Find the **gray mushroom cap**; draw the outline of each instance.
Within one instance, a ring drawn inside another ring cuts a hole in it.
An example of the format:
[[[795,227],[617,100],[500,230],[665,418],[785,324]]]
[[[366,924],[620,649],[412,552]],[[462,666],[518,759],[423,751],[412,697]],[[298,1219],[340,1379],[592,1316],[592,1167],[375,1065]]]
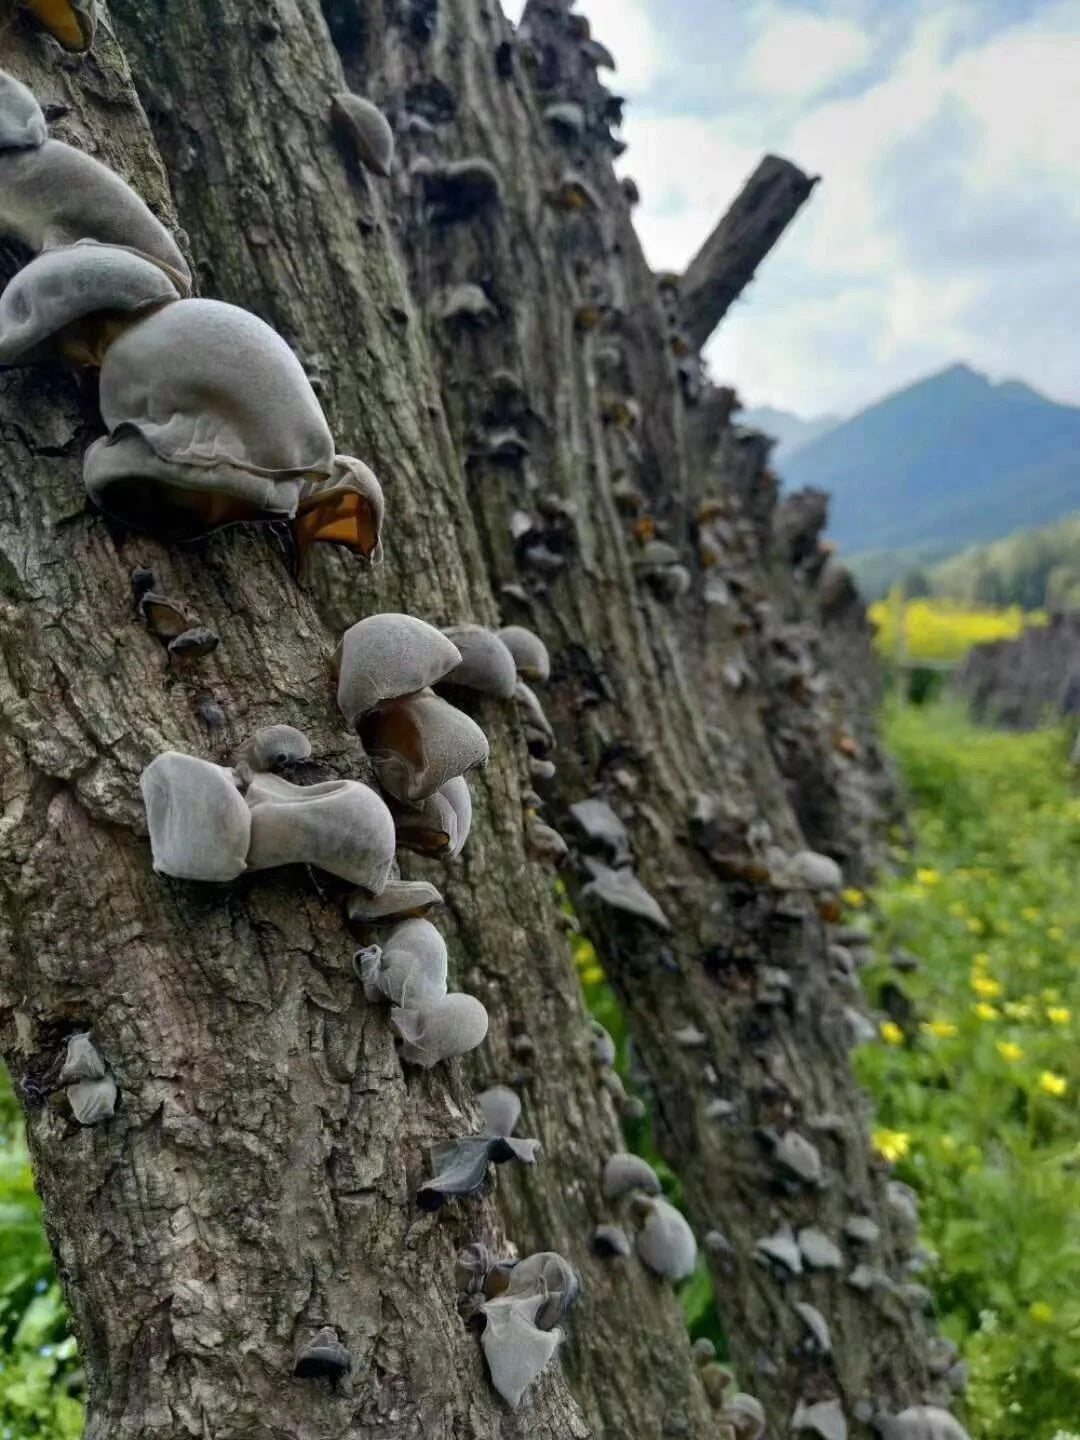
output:
[[[636,1238],[636,1246],[639,1257],[648,1268],[661,1277],[678,1280],[689,1276],[695,1268],[697,1256],[697,1244],[690,1226],[680,1211],[663,1198],[655,1197],[640,1202],[645,1214],[645,1223]]]
[[[512,1409],[517,1409],[525,1393],[554,1357],[563,1337],[560,1329],[547,1331],[538,1329],[534,1318],[544,1302],[541,1294],[518,1298],[502,1297],[489,1301],[482,1307],[485,1318],[482,1345],[494,1388]]]
[[[362,717],[386,702],[421,691],[435,684],[461,663],[461,654],[453,642],[433,626],[411,615],[389,612],[366,617],[349,628],[342,638],[338,663],[338,705],[349,724],[355,727]]]
[[[89,316],[120,312],[131,314],[180,299],[178,290],[160,266],[131,250],[87,240],[42,252],[17,273],[0,296],[0,365],[31,359],[40,348]]]
[[[592,797],[573,803],[569,808],[570,816],[587,840],[609,852],[609,857],[616,866],[632,859],[626,827],[607,801]]]
[[[102,367],[100,397],[102,416],[110,432],[134,430],[161,459],[208,472],[221,465],[273,478],[330,476],[336,452],[327,422],[302,365],[285,341],[265,322],[244,309],[217,300],[189,299],[165,306],[128,328],[111,346]]]
[[[628,1152],[615,1152],[605,1162],[602,1178],[602,1191],[606,1199],[616,1199],[632,1190],[636,1190],[652,1196],[659,1195],[662,1187],[654,1170],[643,1158]]]
[[[418,1010],[401,1007],[391,1010],[391,1022],[403,1040],[400,1054],[404,1061],[429,1068],[443,1060],[466,1053],[480,1045],[487,1034],[488,1016],[485,1007],[475,997],[462,993],[453,993]]]
[[[237,756],[238,763],[244,763],[252,772],[263,772],[274,771],[283,764],[303,761],[311,757],[312,747],[309,738],[301,730],[286,724],[277,724],[259,729],[247,740]]]
[[[475,766],[486,764],[490,751],[483,730],[467,715],[428,690],[390,701],[362,719],[357,729],[381,787],[398,801],[410,803],[421,801]]]
[[[764,1435],[767,1423],[765,1410],[761,1403],[755,1396],[742,1392],[737,1392],[727,1400],[718,1416],[718,1420],[731,1426],[739,1440],[760,1440]]]
[[[423,854],[452,858],[461,853],[471,828],[472,802],[467,782],[462,775],[448,781],[431,796],[416,805],[397,805],[394,810],[398,844]]]
[[[671,929],[670,923],[657,901],[644,887],[630,868],[614,869],[586,856],[586,864],[593,878],[583,887],[582,895],[594,897],[609,907],[649,922],[665,932]]]
[[[35,148],[0,151],[0,231],[16,236],[35,251],[72,244],[84,238],[135,250],[162,267],[183,295],[190,293],[191,272],[174,238],[126,181],[97,159],[61,141],[48,139]]]
[[[443,897],[435,886],[425,881],[406,881],[392,878],[376,898],[358,892],[349,898],[347,909],[348,918],[353,923],[371,925],[395,924],[405,918],[420,917],[443,902]]]
[[[82,1080],[99,1080],[107,1073],[105,1063],[93,1043],[89,1032],[79,1032],[68,1037],[65,1059],[59,1078],[59,1084],[66,1085]]]
[[[158,457],[139,434],[132,432],[96,440],[84,455],[83,480],[87,495],[101,510],[134,527],[180,541],[195,538],[236,523],[290,519],[295,512],[301,488],[300,479],[263,476],[225,464],[208,469],[183,465]]]
[[[525,627],[514,625],[504,627],[496,632],[513,657],[518,673],[523,679],[536,682],[546,682],[550,677],[550,657],[546,646],[539,636]]]
[[[351,780],[334,780],[310,786],[297,786],[273,774],[254,775],[245,796],[251,815],[251,838],[247,864],[255,871],[293,863],[311,864],[376,894],[387,884],[394,861],[396,842],[393,820],[384,802],[371,787]]]
[[[448,956],[445,941],[435,926],[423,918],[413,918],[400,923],[391,930],[381,950],[377,947],[360,952],[360,975],[369,1001],[388,999],[396,1005],[419,1010],[445,997],[447,992]]]
[[[67,1087],[66,1094],[75,1118],[81,1125],[89,1126],[101,1123],[113,1117],[118,1096],[118,1089],[112,1077],[106,1074],[100,1078],[81,1080]]]
[[[349,139],[360,162],[373,173],[385,178],[390,175],[394,152],[394,134],[383,112],[369,100],[346,91],[336,93],[332,98],[332,115],[339,128]]]
[[[463,320],[478,321],[490,319],[496,315],[496,309],[480,286],[471,282],[462,282],[442,293],[435,308],[436,317],[445,323]]]
[[[545,1300],[534,1321],[540,1329],[549,1330],[567,1316],[577,1302],[581,1291],[581,1280],[573,1266],[558,1252],[537,1252],[516,1263],[510,1271],[504,1294],[514,1298],[540,1294]]]
[[[970,1440],[968,1433],[961,1423],[948,1411],[938,1406],[919,1405],[908,1408],[894,1416],[879,1415],[875,1417],[874,1424],[885,1440]]]
[[[154,870],[179,879],[229,882],[245,871],[251,834],[251,813],[239,791],[234,771],[205,760],[176,752],[164,752],[142,771],[139,783],[147,813]]]
[[[794,1301],[793,1308],[802,1320],[817,1352],[824,1356],[830,1354],[832,1347],[830,1330],[824,1317],[816,1307],[804,1301]]]
[[[503,700],[513,698],[517,681],[517,674],[514,657],[497,634],[483,626],[472,624],[447,627],[445,633],[462,655],[461,663],[444,677],[444,682],[476,690]]]
[[[301,553],[314,543],[328,543],[341,546],[361,555],[373,565],[381,564],[383,551],[381,538],[386,506],[382,487],[371,469],[356,457],[338,453],[334,458],[330,477],[306,481],[301,492],[294,531]]]
[[[829,1269],[838,1270],[842,1268],[844,1261],[842,1253],[832,1240],[818,1227],[811,1226],[800,1229],[797,1236],[799,1250],[807,1265],[815,1269]]]
[[[506,1086],[497,1085],[489,1088],[477,1095],[476,1102],[483,1115],[489,1135],[507,1137],[512,1135],[520,1118],[522,1106],[520,1098],[515,1091]]]
[[[0,149],[14,149],[37,148],[47,140],[47,127],[44,115],[35,96],[27,86],[10,74],[0,71]]]
[[[799,1402],[793,1415],[791,1423],[792,1430],[796,1432],[809,1432],[820,1437],[820,1440],[847,1440],[848,1428],[841,1403],[838,1399],[832,1398],[809,1405]]]
[[[591,1237],[591,1247],[596,1254],[602,1258],[628,1258],[632,1253],[632,1244],[625,1230],[620,1226],[609,1224],[600,1224],[595,1227]]]

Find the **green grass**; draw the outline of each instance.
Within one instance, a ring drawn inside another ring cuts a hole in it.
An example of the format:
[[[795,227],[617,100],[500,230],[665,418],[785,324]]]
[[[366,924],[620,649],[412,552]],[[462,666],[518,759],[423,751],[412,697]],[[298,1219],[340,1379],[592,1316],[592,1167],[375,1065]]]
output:
[[[915,1009],[892,1008],[900,1023],[884,1024],[882,1041],[857,1051],[858,1074],[875,1098],[881,1148],[897,1156],[895,1171],[921,1193],[925,1243],[936,1258],[930,1275],[943,1331],[959,1341],[970,1366],[968,1421],[976,1440],[1046,1440],[1077,1429],[1080,1416],[1080,1109],[1080,802],[1069,766],[1067,738],[1058,730],[1021,735],[975,730],[954,710],[932,707],[893,713],[886,733],[915,805],[916,848],[896,854],[897,870],[872,896],[879,962],[863,974],[872,1001],[882,999],[882,985],[900,983]],[[922,969],[900,975],[888,965],[894,946],[918,956]]]

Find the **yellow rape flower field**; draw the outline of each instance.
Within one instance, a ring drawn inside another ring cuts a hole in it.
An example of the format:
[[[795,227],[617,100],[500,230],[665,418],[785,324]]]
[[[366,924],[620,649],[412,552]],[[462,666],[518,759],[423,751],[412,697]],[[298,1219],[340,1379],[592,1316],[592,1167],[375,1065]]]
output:
[[[877,630],[877,644],[883,655],[890,658],[896,653],[899,625],[903,630],[904,648],[910,659],[932,661],[959,660],[975,645],[1000,639],[1014,639],[1025,627],[1046,622],[1046,616],[1040,612],[1025,612],[1018,606],[996,609],[972,609],[944,599],[914,599],[901,603],[893,596],[870,605],[869,615]]]
[[[877,1039],[855,1052],[860,1078],[875,1099],[874,1146],[896,1175],[919,1191],[927,1266],[918,1277],[932,1288],[940,1327],[962,1348],[970,1378],[964,1418],[975,1440],[1051,1440],[1080,1431],[1080,1031],[1080,784],[1068,765],[1068,739],[1056,730],[1020,735],[975,729],[947,706],[907,707],[888,718],[887,737],[910,792],[915,830],[913,849],[894,848],[892,873],[848,911],[851,924],[873,925],[876,959],[862,974],[870,1003],[880,1009],[884,987],[900,984],[915,1007],[912,1024],[881,1020]],[[898,971],[890,963],[896,949],[918,958],[919,969]]]

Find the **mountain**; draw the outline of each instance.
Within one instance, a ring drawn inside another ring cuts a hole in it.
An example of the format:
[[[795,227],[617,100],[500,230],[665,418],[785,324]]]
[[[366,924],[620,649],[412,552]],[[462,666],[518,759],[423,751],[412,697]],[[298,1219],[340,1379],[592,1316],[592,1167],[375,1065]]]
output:
[[[737,418],[740,423],[774,437],[777,442],[773,455],[775,461],[784,463],[795,451],[833,429],[841,423],[841,416],[827,415],[807,420],[793,413],[767,406],[742,411]]]
[[[1021,527],[1046,523],[1080,507],[1080,408],[1057,404],[1019,381],[994,382],[964,364],[956,364],[889,396],[790,454],[781,470],[787,488],[814,486],[832,493],[829,534],[848,553],[904,549],[941,555],[1005,535]]]

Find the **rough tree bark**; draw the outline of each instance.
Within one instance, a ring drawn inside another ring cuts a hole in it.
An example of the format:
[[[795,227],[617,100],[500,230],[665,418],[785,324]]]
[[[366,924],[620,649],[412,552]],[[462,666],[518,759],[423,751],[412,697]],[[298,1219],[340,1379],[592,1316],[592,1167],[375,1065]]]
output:
[[[710,1436],[715,1427],[671,1292],[635,1262],[601,1262],[589,1253],[603,1158],[621,1144],[611,1103],[597,1082],[580,994],[547,873],[525,846],[525,748],[514,718],[483,704],[493,764],[471,783],[478,816],[465,855],[448,867],[407,862],[443,888],[455,979],[489,1006],[492,1034],[479,1056],[426,1075],[402,1072],[384,1016],[357,996],[336,889],[303,873],[247,877],[223,894],[153,876],[136,789],[140,768],[170,746],[223,761],[260,723],[294,722],[311,734],[322,774],[365,775],[366,760],[336,714],[327,661],[342,626],[376,609],[407,609],[434,622],[524,620],[545,635],[556,662],[549,703],[560,745],[549,816],[563,827],[573,800],[603,794],[627,821],[640,875],[672,921],[664,937],[588,899],[576,852],[571,886],[631,1023],[660,1148],[682,1177],[696,1231],[723,1228],[733,1255],[716,1259],[719,1300],[743,1383],[767,1401],[771,1437],[786,1433],[794,1401],[837,1393],[857,1434],[868,1401],[892,1404],[925,1394],[920,1333],[893,1293],[869,1300],[825,1272],[792,1283],[829,1317],[834,1357],[810,1359],[784,1289],[749,1257],[777,1216],[838,1231],[853,1200],[883,1222],[880,1264],[901,1264],[847,1065],[841,1008],[851,998],[830,976],[824,927],[811,899],[747,879],[760,834],[791,851],[803,844],[792,795],[826,758],[849,695],[818,634],[816,585],[775,551],[761,442],[741,440],[714,403],[704,465],[687,402],[701,391],[636,241],[605,137],[612,111],[562,4],[533,5],[520,37],[482,0],[277,0],[116,0],[91,57],[75,62],[21,23],[4,35],[0,60],[54,107],[54,134],[101,155],[186,229],[201,292],[246,305],[279,328],[316,376],[339,446],[368,460],[388,489],[387,564],[374,575],[335,555],[300,587],[275,534],[241,529],[179,551],[111,527],[84,504],[81,453],[99,430],[94,381],[48,364],[0,376],[3,783],[0,1045],[23,1095],[46,1214],[89,1378],[88,1437],[285,1437]],[[496,1400],[454,1300],[453,1253],[470,1241],[562,1250],[585,1278],[563,1357],[514,1415]],[[498,1178],[492,1194],[424,1217],[413,1203],[432,1143],[476,1126],[470,1093],[491,1080],[518,1084],[544,1154],[535,1173]],[[138,564],[221,634],[220,651],[179,677],[131,614],[128,572]],[[91,1025],[122,1090],[116,1121],[82,1131],[46,1092],[66,1034]],[[390,189],[346,165],[329,128],[329,96],[347,81],[388,107],[402,154]],[[827,765],[822,802],[834,838],[865,810],[840,856],[856,874],[875,849],[877,798],[861,753],[847,757],[848,786]],[[419,165],[477,156],[497,166],[502,200],[466,219],[438,211]],[[778,1182],[758,1135],[794,1120],[820,1144],[832,1183],[797,1194]],[[802,628],[805,662],[830,690],[796,717],[809,738],[789,751],[777,742],[796,722],[768,659],[783,626]],[[671,604],[645,579],[623,480],[693,573],[690,594]],[[338,1326],[354,1357],[352,1383],[337,1392],[290,1377],[295,1344],[322,1323]],[[732,552],[707,571],[696,556],[699,503],[711,494],[731,509]],[[481,284],[496,314],[477,329],[447,327],[439,298],[463,280]],[[584,105],[586,131],[568,137],[542,109],[564,97]],[[528,441],[527,467],[507,466],[492,437],[509,426]],[[593,194],[569,211],[555,204],[566,169],[577,170]],[[739,646],[748,680],[736,696],[724,686],[722,662]],[[791,998],[767,1007],[767,967],[790,972]],[[497,369],[514,371],[522,392],[492,386]],[[206,727],[207,698],[225,711],[225,729]],[[856,672],[870,660],[856,642],[844,653]],[[637,428],[612,402],[638,400]],[[606,372],[602,345],[622,346]]]

